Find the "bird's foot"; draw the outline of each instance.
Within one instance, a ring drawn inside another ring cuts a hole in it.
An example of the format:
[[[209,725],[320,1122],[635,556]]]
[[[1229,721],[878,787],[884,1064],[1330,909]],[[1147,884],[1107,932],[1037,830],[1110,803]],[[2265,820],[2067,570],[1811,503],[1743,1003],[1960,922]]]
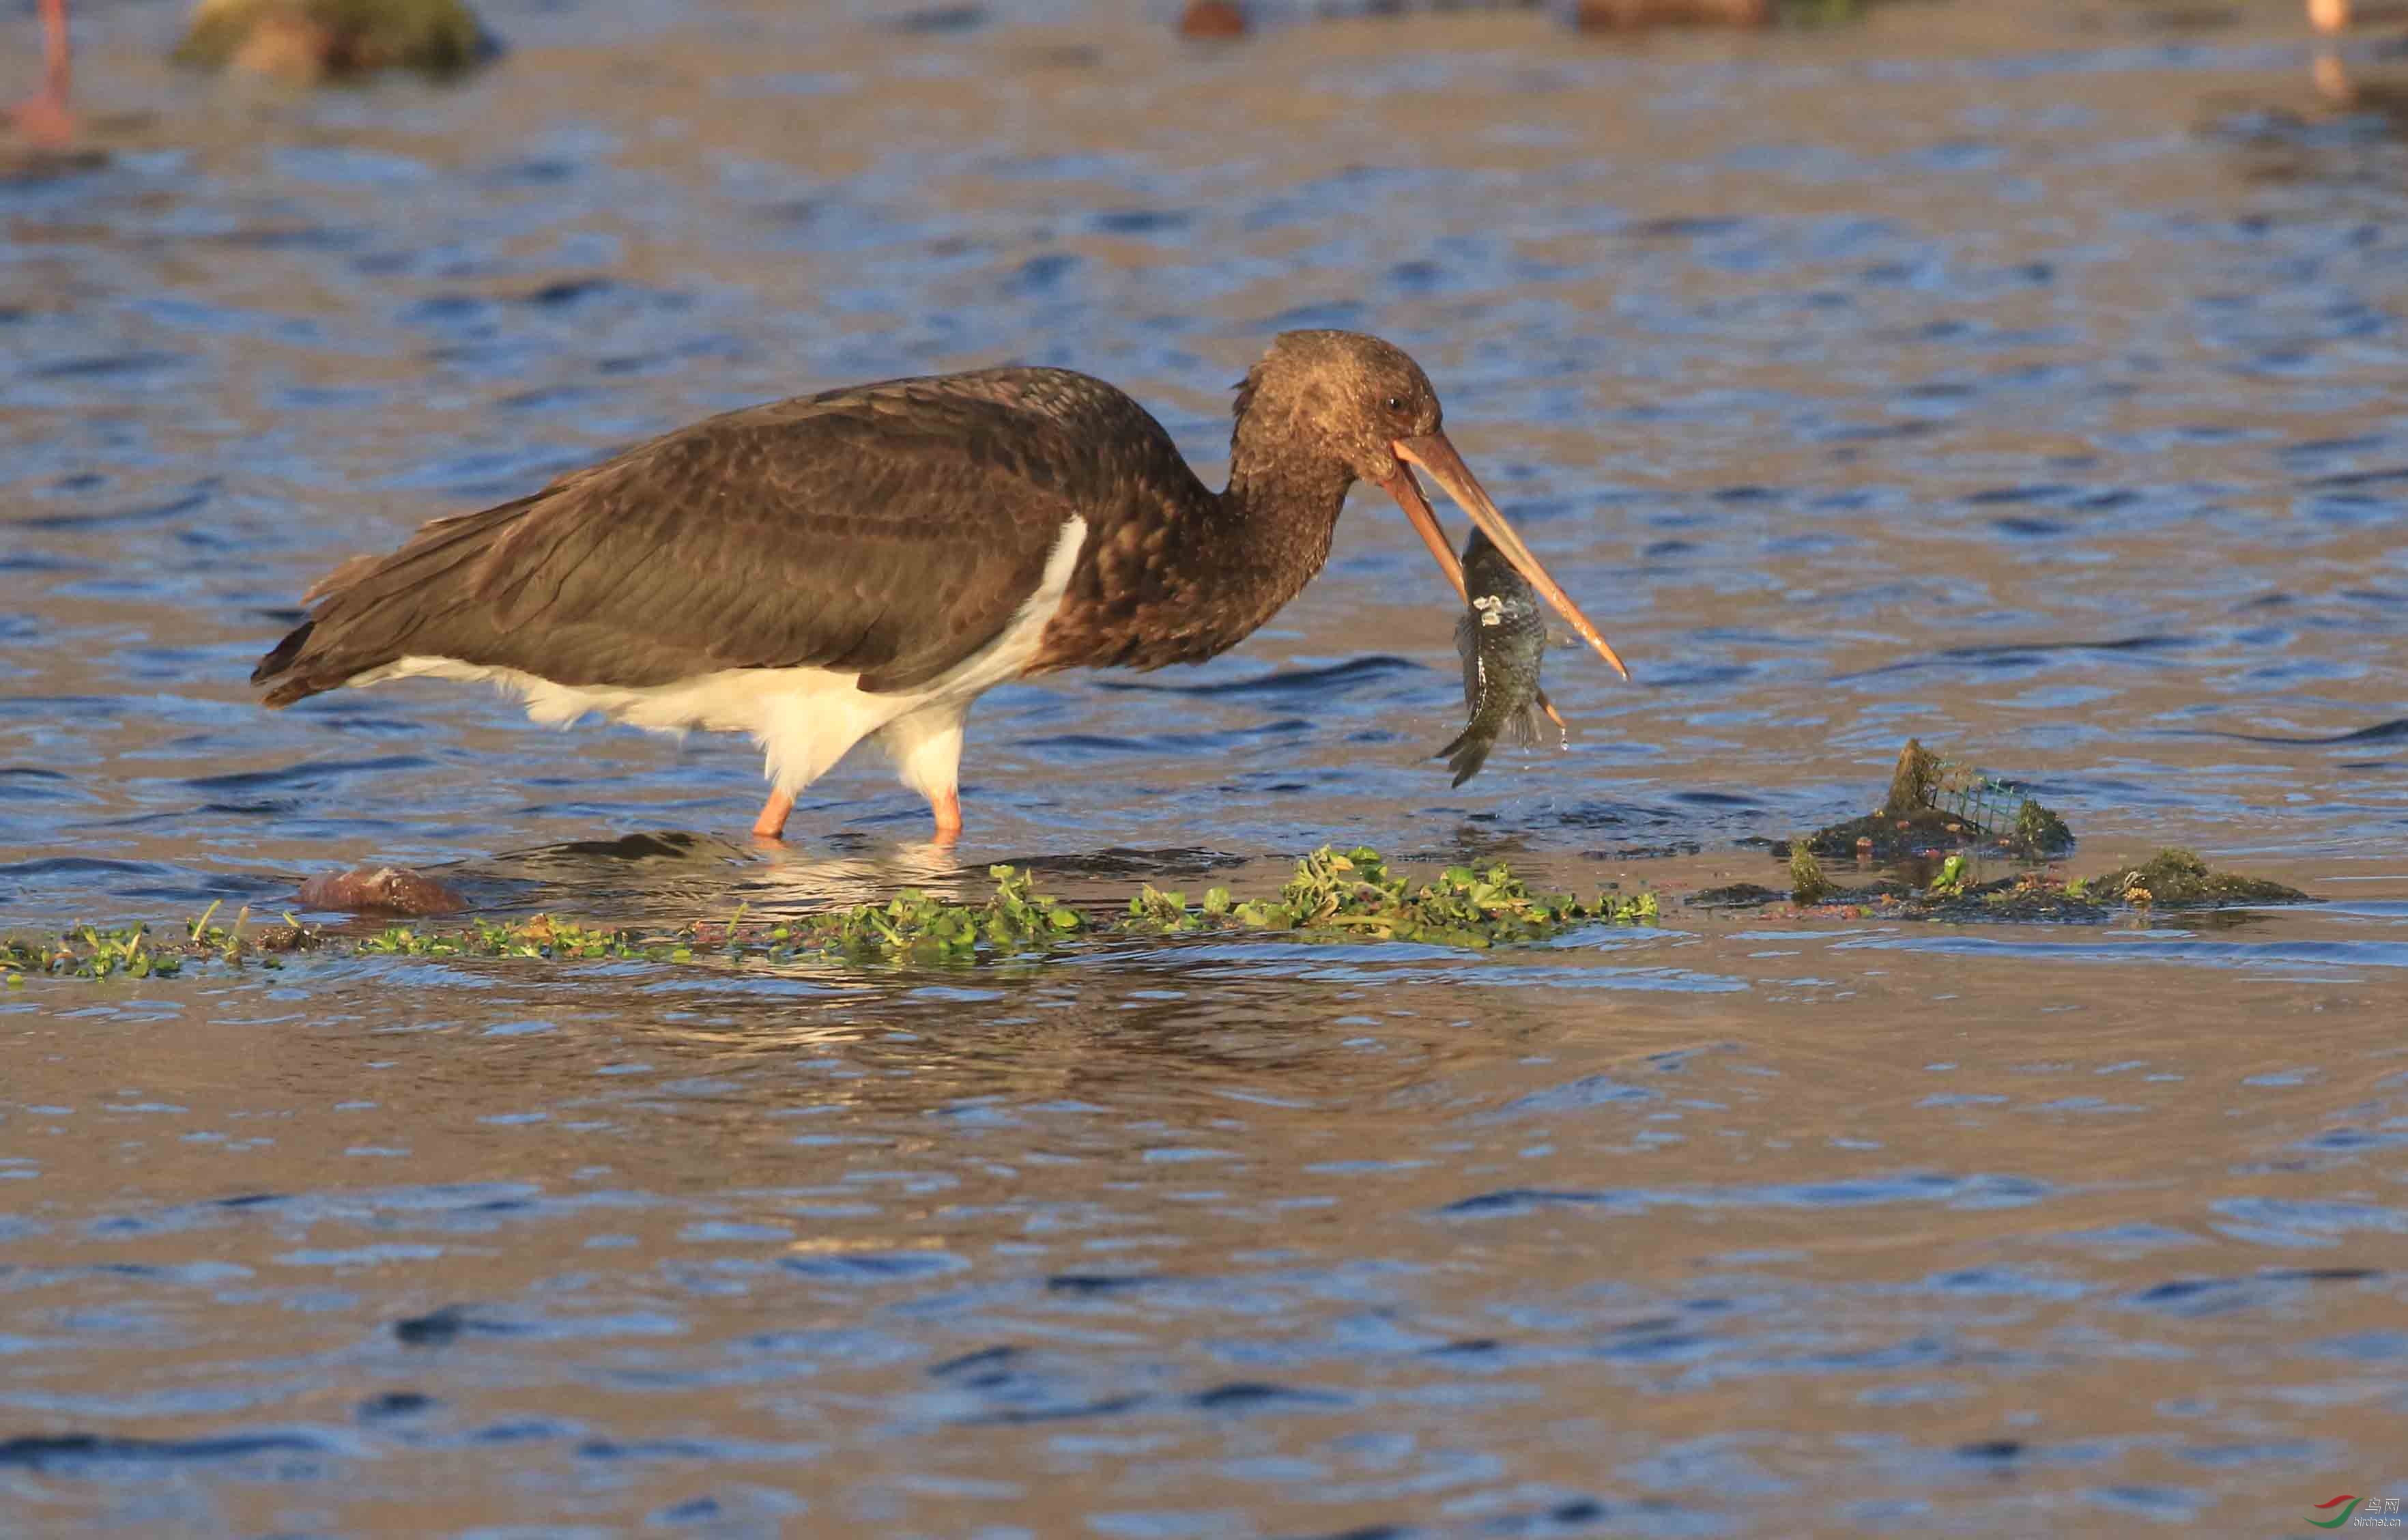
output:
[[[8,108],[8,119],[18,134],[31,143],[47,148],[64,148],[73,143],[77,136],[77,121],[63,93],[45,91]]]

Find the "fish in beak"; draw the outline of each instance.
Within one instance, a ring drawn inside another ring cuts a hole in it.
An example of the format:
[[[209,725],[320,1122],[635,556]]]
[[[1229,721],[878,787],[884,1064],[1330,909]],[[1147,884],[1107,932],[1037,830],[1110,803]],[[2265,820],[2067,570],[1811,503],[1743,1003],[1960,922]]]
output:
[[[1592,624],[1555,581],[1498,510],[1441,431],[1396,439],[1391,448],[1401,463],[1396,477],[1382,482],[1426,544],[1457,594],[1468,597],[1462,567],[1415,475],[1415,468],[1427,472],[1529,583],[1627,682],[1630,671]]]

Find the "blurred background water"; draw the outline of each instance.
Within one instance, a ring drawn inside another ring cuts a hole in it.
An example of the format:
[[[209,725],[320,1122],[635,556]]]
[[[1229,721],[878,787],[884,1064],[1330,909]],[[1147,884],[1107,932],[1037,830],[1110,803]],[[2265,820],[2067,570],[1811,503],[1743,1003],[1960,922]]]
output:
[[[19,1533],[1433,1534],[2296,1532],[2335,1492],[2408,1496],[2408,1040],[2403,346],[2408,67],[2379,31],[2322,52],[2282,0],[1895,4],[1834,28],[1595,37],[1540,9],[1271,16],[1243,41],[1183,42],[1163,7],[492,3],[508,54],[474,77],[301,93],[167,66],[183,10],[161,0],[84,0],[76,9],[79,102],[106,160],[0,169],[0,929],[286,906],[302,876],[354,862],[455,863],[481,902],[624,920],[792,910],[912,884],[975,891],[1000,858],[1087,898],[1202,877],[1260,887],[1327,840],[1428,861],[1502,854],[1545,882],[1681,889],[1779,871],[1747,845],[1862,811],[1906,735],[2028,782],[2073,824],[2084,871],[2178,842],[2330,901],[2222,924],[1943,928],[1709,914],[1512,954],[1164,942],[965,971],[577,970],[354,959],[128,986],[32,980],[0,1008],[0,1528]],[[972,718],[961,851],[919,847],[926,809],[872,761],[812,787],[777,856],[738,842],[761,792],[749,745],[532,727],[498,697],[417,684],[260,712],[243,679],[327,565],[710,411],[846,381],[1016,359],[1083,367],[1132,390],[1214,476],[1234,381],[1276,330],[1367,328],[1421,359],[1467,456],[1639,674],[1557,653],[1547,682],[1574,735],[1451,792],[1428,755],[1461,725],[1450,597],[1384,501],[1360,497],[1325,576],[1251,642],[1199,670],[1055,678],[994,692]],[[38,36],[23,5],[0,17],[29,80]]]

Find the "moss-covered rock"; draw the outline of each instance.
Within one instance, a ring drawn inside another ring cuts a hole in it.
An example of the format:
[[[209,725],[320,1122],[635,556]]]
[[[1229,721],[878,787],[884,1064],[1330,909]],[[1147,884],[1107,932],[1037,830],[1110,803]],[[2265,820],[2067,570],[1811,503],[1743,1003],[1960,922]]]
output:
[[[201,0],[173,57],[181,63],[308,83],[356,77],[394,67],[444,77],[467,70],[498,53],[498,45],[462,0]]]
[[[2161,850],[2144,863],[2090,879],[2084,886],[2094,896],[2140,907],[2195,908],[2314,902],[2308,894],[2276,882],[2214,871],[2191,850],[2169,847]]]
[[[2067,880],[2052,872],[2029,871],[1985,881],[1978,879],[1975,864],[1959,852],[1928,868],[1928,879],[1919,885],[1889,878],[1853,887],[1823,881],[1817,897],[1808,900],[1797,879],[1802,845],[1792,856],[1793,891],[1785,897],[1799,907],[1852,916],[1957,923],[2102,923],[2121,914],[2158,908],[2200,910],[2315,902],[2315,898],[2279,883],[2212,871],[2191,851],[2162,850],[2145,863],[2086,879]],[[1759,885],[1742,884],[1694,892],[1686,901],[1703,908],[1761,908],[1782,902],[1784,893]]]

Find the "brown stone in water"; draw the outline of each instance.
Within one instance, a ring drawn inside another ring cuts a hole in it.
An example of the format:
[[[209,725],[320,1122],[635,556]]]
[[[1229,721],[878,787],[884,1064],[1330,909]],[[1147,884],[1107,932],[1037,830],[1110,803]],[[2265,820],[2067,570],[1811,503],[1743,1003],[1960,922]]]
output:
[[[1629,31],[1658,27],[1764,27],[1774,22],[1774,0],[1580,0],[1573,16],[1576,29],[1585,32]]]
[[[302,903],[314,909],[423,915],[459,913],[468,907],[466,900],[447,884],[419,872],[388,866],[374,869],[363,867],[315,877],[303,884],[298,896]]]
[[[1247,18],[1241,6],[1235,0],[1190,0],[1178,22],[1178,30],[1182,36],[1193,38],[1234,38],[1243,36],[1248,30]]]

